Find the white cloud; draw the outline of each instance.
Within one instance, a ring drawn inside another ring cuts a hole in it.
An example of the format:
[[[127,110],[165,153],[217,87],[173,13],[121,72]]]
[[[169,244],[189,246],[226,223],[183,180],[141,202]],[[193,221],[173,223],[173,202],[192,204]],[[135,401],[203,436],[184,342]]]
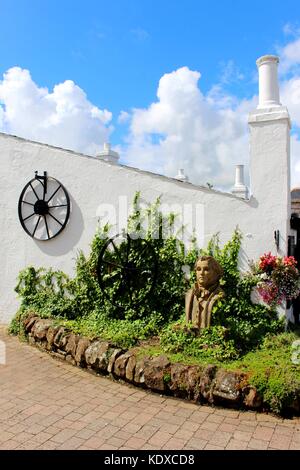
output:
[[[247,114],[254,106],[253,101],[242,101],[238,103],[236,99],[223,93],[221,88],[212,90],[206,97],[199,88],[198,84],[201,74],[186,67],[182,67],[175,71],[164,75],[160,80],[157,92],[157,101],[151,104],[145,109],[133,109],[127,147],[122,150],[128,164],[175,177],[179,168],[184,168],[191,181],[198,184],[212,183],[216,186],[228,187],[234,183],[234,165],[248,162],[248,155]]]
[[[230,60],[225,63],[222,63],[222,70],[221,83],[224,84],[228,84],[241,81],[242,79],[243,81],[245,77],[244,75],[239,69],[233,60]]]
[[[298,37],[292,41],[288,43],[283,47],[278,47],[278,53],[280,57],[280,61],[279,70],[282,75],[283,75],[294,70],[294,74],[298,70],[299,72],[300,58],[300,39],[298,33]]]
[[[130,113],[127,112],[122,110],[119,115],[118,118],[118,123],[123,124],[129,121],[130,119]]]
[[[83,90],[72,81],[68,80],[55,86],[50,93],[47,88],[41,88],[31,79],[30,71],[15,67],[8,70],[0,83],[0,130],[11,134],[93,155],[102,146],[103,142],[108,140],[108,136],[112,130],[109,126],[112,116],[108,110],[101,110],[89,102]]]
[[[247,114],[257,106],[257,96],[249,100],[243,100],[225,91],[224,86],[230,79],[225,73],[225,81],[215,85],[205,94],[201,91],[201,74],[186,67],[182,67],[161,77],[158,84],[157,99],[143,109],[134,109],[129,113],[124,110],[120,112],[117,121],[120,125],[128,123],[129,131],[123,145],[117,146],[123,161],[129,165],[169,176],[175,176],[180,168],[184,168],[191,181],[197,184],[211,183],[216,187],[230,189],[234,181],[234,164],[246,163],[246,174],[249,161],[249,142],[247,124]],[[14,66],[6,72],[0,85],[0,130],[13,134],[94,155],[108,138],[113,129],[111,124],[112,115],[109,111],[100,109],[89,102],[84,91],[69,80],[55,86],[52,91],[40,87],[32,80],[29,71]],[[292,164],[292,186],[300,186],[300,40],[299,36],[281,48],[281,62],[285,71],[281,78],[281,102],[288,107],[294,125],[291,144]],[[242,79],[235,65],[230,62],[226,71],[237,78]]]
[[[128,164],[170,176],[175,176],[179,168],[184,168],[191,181],[197,184],[211,183],[215,186],[228,190],[233,185],[235,164],[246,164],[246,174],[249,161],[249,141],[247,125],[247,114],[257,107],[257,96],[253,96],[251,100],[242,100],[224,90],[224,86],[229,82],[230,75],[235,80],[244,78],[233,63],[229,62],[225,68],[225,78],[211,88],[207,94],[203,94],[198,86],[201,74],[184,67],[165,75],[160,79],[157,92],[157,100],[144,109],[133,109],[131,115],[130,132],[122,152]],[[300,185],[300,30],[298,36],[280,49],[281,82],[280,86],[281,102],[288,107],[293,126],[291,145],[291,181],[292,187]]]

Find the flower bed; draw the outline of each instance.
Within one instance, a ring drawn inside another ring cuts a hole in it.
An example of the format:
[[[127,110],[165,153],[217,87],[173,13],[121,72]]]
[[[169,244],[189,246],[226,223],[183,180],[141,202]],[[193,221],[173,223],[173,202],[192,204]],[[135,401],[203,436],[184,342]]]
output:
[[[265,409],[262,397],[254,386],[249,383],[248,374],[240,371],[231,371],[214,364],[187,365],[179,363],[172,363],[166,355],[161,355],[153,357],[141,355],[138,347],[127,350],[117,347],[110,342],[99,339],[90,340],[89,338],[78,335],[60,325],[54,319],[43,319],[32,313],[23,318],[22,323],[23,330],[29,343],[49,352],[54,356],[75,365],[85,368],[98,374],[107,375],[157,392],[191,400],[198,403],[205,403],[245,409]],[[299,412],[300,406],[300,393],[290,405],[289,410],[295,413]]]

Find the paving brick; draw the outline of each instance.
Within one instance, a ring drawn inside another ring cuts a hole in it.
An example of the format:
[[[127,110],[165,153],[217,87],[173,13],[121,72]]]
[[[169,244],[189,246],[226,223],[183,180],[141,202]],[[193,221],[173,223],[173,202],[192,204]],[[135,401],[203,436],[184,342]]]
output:
[[[62,443],[66,442],[69,438],[74,436],[76,434],[76,430],[68,429],[63,429],[56,434],[51,437],[51,440],[58,443]]]
[[[145,425],[140,429],[139,429],[137,433],[134,435],[136,436],[146,440],[150,439],[157,431],[158,430],[156,427],[147,425]],[[168,430],[167,432],[168,432],[171,434]]]
[[[258,426],[254,432],[253,434],[253,438],[265,441],[270,441],[271,438],[274,432],[273,428]]]
[[[171,434],[162,431],[158,431],[149,439],[148,443],[152,445],[157,445],[159,449],[160,448],[167,442],[169,441],[172,436]]]
[[[248,444],[248,447],[254,450],[264,450],[268,448],[268,441],[256,439],[255,438],[251,438]]]
[[[182,424],[181,429],[184,429],[195,432],[196,431],[200,428],[200,423],[196,423],[192,421],[187,420]]]
[[[223,446],[219,446],[208,443],[205,447],[204,450],[224,450],[224,447]]]
[[[295,432],[293,428],[291,426],[290,428],[288,427],[277,425],[275,429],[274,428],[274,432],[273,436],[276,437],[278,437],[282,435],[288,436],[292,436]]]
[[[215,431],[219,428],[220,424],[219,423],[209,422],[205,421],[205,422],[201,424],[199,429],[207,430],[211,431]]]
[[[227,424],[228,423],[224,423],[220,424],[220,425],[218,429],[220,431],[233,433],[237,428],[237,425]]]
[[[231,439],[227,445],[226,448],[228,450],[243,450],[247,448],[247,443],[246,441],[242,441],[234,438],[231,438]]]
[[[175,434],[181,427],[181,426],[174,424],[167,423],[163,422],[159,427],[160,430],[171,434]]]
[[[173,437],[179,439],[183,440],[185,444],[189,439],[190,439],[193,437],[194,433],[193,431],[189,431],[185,429],[180,428],[176,432]]]
[[[174,437],[172,437],[167,443],[163,445],[162,449],[165,450],[181,450],[184,448],[186,441],[186,440]]]
[[[295,431],[293,434],[293,440],[296,442],[300,443],[300,433],[299,431]]]
[[[300,450],[300,443],[298,443],[294,441],[293,440],[290,444],[289,449],[292,450]]]
[[[85,441],[84,445],[90,449],[97,450],[95,449],[100,449],[100,447],[105,441],[105,439],[98,436],[93,436]]]
[[[243,441],[248,442],[249,442],[252,436],[252,432],[248,432],[236,430],[233,434],[234,439]]]
[[[0,442],[1,444],[13,438],[14,438],[15,434],[11,432],[3,431],[1,431],[0,436]]]
[[[224,416],[215,414],[211,414],[206,418],[206,422],[218,423],[219,424],[223,422],[225,418]]]
[[[1,444],[0,447],[1,450],[13,450],[17,448],[20,444],[21,443],[12,439],[10,439]]]
[[[84,439],[80,439],[80,438],[74,436],[66,441],[62,444],[57,447],[57,450],[69,450],[78,449],[84,443]]]
[[[285,450],[289,449],[290,444],[292,439],[291,438],[290,436],[285,436],[281,435],[280,437],[274,437],[270,440],[269,444],[269,448],[271,448],[281,450]]]
[[[201,450],[205,447],[208,442],[207,440],[199,438],[193,437],[187,442],[185,447],[194,450]]]
[[[6,367],[1,369],[0,398],[0,449],[104,449],[109,450],[126,449],[189,449],[193,450],[212,449],[281,449],[300,450],[300,418],[284,419],[272,415],[200,405],[177,399],[156,394],[91,374],[63,362],[56,361],[48,355],[26,344],[19,342],[17,338],[5,336],[10,359]],[[0,328],[0,340],[4,330]],[[16,376],[19,381],[16,388]]]
[[[97,431],[86,428],[82,428],[84,429],[78,430],[78,431],[75,435],[75,437],[78,437],[86,440],[87,439],[88,439],[97,433],[95,432]]]
[[[135,436],[131,436],[125,443],[125,447],[129,447],[129,448],[137,450],[142,449],[146,442],[146,439],[143,439]]]
[[[211,444],[223,447],[225,448],[228,443],[229,442],[231,437],[231,433],[224,432],[220,431],[216,431],[210,439],[209,442]]]

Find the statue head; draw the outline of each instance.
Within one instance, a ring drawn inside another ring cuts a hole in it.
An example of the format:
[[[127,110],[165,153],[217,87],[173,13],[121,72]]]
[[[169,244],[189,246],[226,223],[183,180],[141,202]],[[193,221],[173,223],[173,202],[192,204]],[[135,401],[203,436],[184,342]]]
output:
[[[223,275],[223,270],[219,263],[211,256],[201,256],[196,262],[195,266],[197,283],[199,287],[204,287],[202,288],[208,289],[212,286],[216,284]]]

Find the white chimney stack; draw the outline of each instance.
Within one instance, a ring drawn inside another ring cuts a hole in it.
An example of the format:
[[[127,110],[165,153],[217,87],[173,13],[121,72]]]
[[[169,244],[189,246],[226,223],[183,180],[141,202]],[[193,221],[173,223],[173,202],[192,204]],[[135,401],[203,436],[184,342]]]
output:
[[[184,182],[188,182],[189,180],[188,176],[184,174],[184,169],[180,169],[179,168],[178,173],[174,178],[180,181]]]
[[[248,189],[245,185],[244,180],[244,165],[236,165],[235,174],[235,184],[231,192],[235,195],[242,198],[247,199],[248,197]]]
[[[259,76],[259,103],[257,108],[260,109],[275,107],[281,106],[279,95],[278,76],[278,72],[277,70],[279,59],[277,56],[271,55],[266,55],[259,58],[256,62],[258,68]]]
[[[105,142],[103,146],[103,150],[96,154],[96,158],[97,157],[107,162],[114,164],[118,164],[119,158],[120,158],[118,153],[115,151],[111,150],[111,146],[110,143],[106,142]]]

